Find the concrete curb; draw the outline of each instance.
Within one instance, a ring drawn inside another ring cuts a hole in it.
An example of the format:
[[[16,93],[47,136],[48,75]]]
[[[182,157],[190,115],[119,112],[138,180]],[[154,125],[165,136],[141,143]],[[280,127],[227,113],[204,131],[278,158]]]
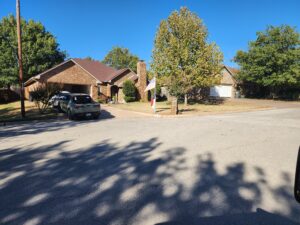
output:
[[[132,113],[136,114],[150,117],[154,116],[154,113],[153,115],[151,114],[140,112],[134,111],[123,109],[117,108],[109,105],[105,105],[104,107],[103,105],[103,109],[107,108],[111,108],[115,110],[122,111],[130,113]]]
[[[64,116],[57,116],[56,118],[42,119],[30,119],[26,120],[10,121],[1,121],[0,123],[0,127],[3,127],[11,125],[20,124],[34,123],[45,122],[51,122],[64,121],[68,121],[67,117],[63,115]]]
[[[132,113],[149,117],[160,118],[177,118],[196,117],[203,116],[222,115],[226,115],[240,113],[250,112],[261,111],[271,110],[278,109],[275,107],[259,108],[255,109],[251,109],[239,111],[235,111],[219,112],[212,112],[209,114],[204,114],[198,113],[185,115],[181,114],[175,115],[169,115],[153,114],[145,113],[134,111],[124,109],[116,108],[112,106],[106,106],[106,107],[115,109],[121,111]]]

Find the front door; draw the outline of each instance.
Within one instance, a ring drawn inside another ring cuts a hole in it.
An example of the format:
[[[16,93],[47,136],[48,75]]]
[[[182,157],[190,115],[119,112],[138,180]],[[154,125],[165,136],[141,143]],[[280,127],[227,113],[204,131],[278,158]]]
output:
[[[111,93],[112,101],[116,103],[118,102],[118,95],[119,87],[115,85],[114,85],[112,86],[111,87]]]

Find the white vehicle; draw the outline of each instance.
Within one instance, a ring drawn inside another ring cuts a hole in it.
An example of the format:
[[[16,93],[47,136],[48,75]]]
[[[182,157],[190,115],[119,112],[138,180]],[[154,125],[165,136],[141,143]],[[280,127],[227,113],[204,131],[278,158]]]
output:
[[[66,91],[62,91],[57,94],[53,96],[52,97],[49,101],[50,105],[52,105],[53,108],[57,108],[60,109],[60,104],[61,100],[62,100],[67,96],[71,94],[70,92]]]
[[[64,99],[60,101],[61,110],[66,113],[67,113],[69,119],[72,120],[76,118],[82,117],[90,117],[96,119],[98,119],[100,115],[101,111],[101,107],[99,103],[95,102],[89,95],[82,93],[72,93],[67,96],[63,97]]]

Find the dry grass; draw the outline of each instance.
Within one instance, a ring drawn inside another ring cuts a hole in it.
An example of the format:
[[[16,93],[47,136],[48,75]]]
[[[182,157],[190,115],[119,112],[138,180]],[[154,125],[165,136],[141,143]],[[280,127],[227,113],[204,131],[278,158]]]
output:
[[[111,104],[111,106],[117,108],[132,111],[144,113],[153,113],[153,109],[151,108],[150,101],[149,103],[139,102],[129,102],[131,103],[119,104]],[[169,105],[165,102],[157,102],[157,106],[156,108],[158,113],[162,113],[169,110],[170,109],[170,105]]]
[[[38,109],[33,102],[25,101],[26,118],[24,119],[21,118],[21,113],[20,102],[18,101],[6,104],[0,104],[0,122],[9,121],[33,120],[37,120],[55,118],[57,117],[57,113],[52,110],[49,109],[46,113],[42,114],[41,115]]]
[[[273,106],[267,103],[262,103],[258,101],[251,101],[231,100],[227,100],[222,103],[214,105],[198,104],[200,103],[191,104],[185,107],[183,104],[179,104],[179,110],[180,114],[186,115],[193,114],[216,114],[230,112],[238,112],[255,110],[272,108]],[[144,113],[153,114],[153,110],[150,105],[150,103],[134,102],[133,103],[119,104],[111,105],[114,107],[121,109],[132,111],[140,112]],[[158,114],[163,115],[170,115],[170,104],[167,102],[157,102],[157,108],[156,110]]]

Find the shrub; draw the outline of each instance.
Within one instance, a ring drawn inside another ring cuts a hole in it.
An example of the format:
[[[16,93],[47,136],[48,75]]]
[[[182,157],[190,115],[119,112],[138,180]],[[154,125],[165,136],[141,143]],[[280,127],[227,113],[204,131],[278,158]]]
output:
[[[125,96],[124,99],[127,102],[131,102],[136,100],[136,88],[133,81],[129,80],[126,80],[123,85],[123,92]]]
[[[137,99],[135,97],[125,96],[124,95],[124,100],[127,102],[133,102]]]
[[[30,91],[31,97],[32,99],[38,108],[40,113],[43,114],[47,109],[50,105],[49,101],[53,95],[57,94],[61,89],[62,91],[62,86],[58,84],[54,84],[44,83],[46,84],[42,84],[35,87],[31,93]]]
[[[106,102],[106,100],[102,99],[97,99],[97,102],[101,104],[105,104]]]
[[[7,103],[19,100],[20,98],[19,94],[15,91],[13,91],[8,88],[0,88],[0,103]]]

